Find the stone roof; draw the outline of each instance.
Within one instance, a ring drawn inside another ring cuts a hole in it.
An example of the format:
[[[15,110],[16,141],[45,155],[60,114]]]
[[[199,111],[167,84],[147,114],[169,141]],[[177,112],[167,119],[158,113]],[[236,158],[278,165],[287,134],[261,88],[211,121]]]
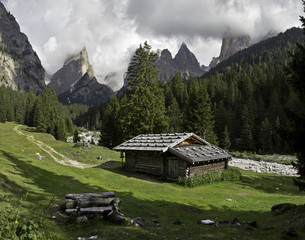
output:
[[[210,144],[206,145],[196,145],[182,146],[171,148],[168,149],[170,153],[171,153],[187,161],[188,162],[193,163],[206,161],[218,159],[228,158],[232,157],[229,153],[222,149],[214,145]]]
[[[165,152],[170,148],[175,146],[187,139],[191,137],[193,137],[203,144],[210,144],[195,134],[193,133],[172,133],[170,134],[142,134],[135,137],[115,147],[114,150],[123,151],[160,151]]]

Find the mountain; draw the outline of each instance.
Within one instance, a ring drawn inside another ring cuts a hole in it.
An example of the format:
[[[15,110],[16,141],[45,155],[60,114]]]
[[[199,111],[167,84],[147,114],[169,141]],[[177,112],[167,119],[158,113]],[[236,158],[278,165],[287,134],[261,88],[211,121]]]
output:
[[[92,105],[107,101],[114,93],[112,89],[104,84],[100,84],[95,77],[92,65],[90,64],[88,54],[86,48],[83,48],[81,52],[75,56],[69,59],[64,63],[63,67],[56,72],[52,77],[49,86],[53,87],[60,101],[66,104],[79,103],[81,104]]]
[[[106,85],[98,83],[97,79],[95,77],[91,77],[89,73],[85,73],[82,77],[71,86],[71,89],[68,90],[59,96],[59,101],[65,104],[71,104],[76,103],[88,105],[96,105],[100,103],[101,102],[106,102],[114,93],[112,89]]]
[[[201,75],[206,71],[204,66],[201,67],[195,55],[190,51],[185,43],[182,44],[178,52],[173,59],[170,52],[167,48],[161,52],[160,56],[156,62],[157,69],[159,72],[159,79],[163,81],[167,81],[170,77],[175,75],[176,72],[181,72],[182,76],[187,79],[191,75],[196,77]]]
[[[64,63],[63,67],[56,72],[52,77],[49,86],[53,87],[55,91],[58,96],[66,92],[66,91],[71,89],[71,86],[83,76],[87,73],[92,77],[94,76],[93,69],[90,63],[89,64],[89,59],[88,54],[86,48],[83,48],[81,52],[75,56],[69,59]]]
[[[225,60],[239,51],[249,47],[252,43],[249,35],[246,35],[236,36],[226,33],[228,34],[225,34],[222,40],[221,52],[220,53],[219,57],[214,57],[209,65],[210,68],[214,67],[220,62],[224,60]]]
[[[45,87],[45,79],[46,73],[37,54],[33,49],[26,35],[20,31],[20,28],[16,20],[13,15],[7,12],[3,4],[0,1],[0,85],[8,86],[15,90],[28,91],[30,88],[35,94],[42,93]]]

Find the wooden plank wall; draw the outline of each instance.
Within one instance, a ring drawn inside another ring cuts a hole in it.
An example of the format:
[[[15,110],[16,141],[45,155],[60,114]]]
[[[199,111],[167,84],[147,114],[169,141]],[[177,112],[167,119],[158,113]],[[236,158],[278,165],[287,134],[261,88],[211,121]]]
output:
[[[163,173],[163,157],[161,152],[143,151],[129,151],[127,152],[126,153],[126,166],[125,164],[126,169],[137,171],[150,174],[157,175],[162,175]]]
[[[207,164],[193,165],[192,164],[189,168],[189,176],[193,176],[197,174],[209,172],[210,171],[221,170],[225,169],[226,165],[225,162],[227,161],[223,160],[221,160],[219,161],[211,162]]]
[[[184,177],[186,176],[186,171],[187,165],[186,161],[185,161],[180,158],[176,156],[168,156],[167,155],[166,160],[173,160],[171,161],[167,161],[166,172],[165,172],[168,177],[171,178],[178,178],[179,176]],[[169,171],[169,165],[168,167],[169,162],[173,163],[173,161],[177,161],[178,163],[178,171],[176,175],[177,176],[170,176]]]

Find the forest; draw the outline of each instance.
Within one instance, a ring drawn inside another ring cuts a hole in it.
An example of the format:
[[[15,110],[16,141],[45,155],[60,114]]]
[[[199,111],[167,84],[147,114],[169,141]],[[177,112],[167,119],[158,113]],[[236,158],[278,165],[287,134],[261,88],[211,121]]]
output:
[[[186,81],[179,72],[165,83],[158,80],[156,67],[154,63],[157,58],[156,54],[146,42],[138,48],[129,66],[127,73],[129,90],[122,94],[114,97],[108,102],[90,108],[83,105],[70,105],[64,106],[59,103],[53,89],[47,87],[42,96],[35,96],[32,92],[22,93],[0,86],[0,122],[13,121],[35,127],[40,131],[52,134],[56,139],[63,140],[74,132],[74,125],[88,129],[101,131],[101,145],[111,148],[126,140],[139,134],[154,133],[194,132],[208,141],[230,150],[243,150],[262,153],[289,153],[291,150],[285,140],[281,130],[291,128],[292,124],[285,113],[289,109],[297,108],[297,96],[287,82],[288,74],[286,69],[297,43],[305,40],[300,28],[292,28],[277,36],[258,43],[234,55],[221,63],[200,78],[189,77]]]
[[[221,63],[200,78],[192,78],[186,80],[178,73],[165,83],[158,81],[154,75],[156,70],[153,64],[156,58],[149,45],[145,44],[138,49],[134,56],[133,63],[128,70],[129,82],[132,89],[119,96],[115,96],[106,104],[102,104],[89,108],[87,112],[82,110],[79,105],[68,107],[73,116],[73,121],[79,126],[100,130],[102,135],[102,144],[111,148],[129,138],[141,133],[182,132],[193,132],[203,137],[210,142],[231,150],[243,150],[264,153],[288,153],[292,151],[284,138],[283,130],[291,128],[291,122],[284,112],[297,106],[296,95],[287,82],[288,75],[286,69],[297,43],[305,40],[300,28],[292,28],[277,36],[258,43],[234,55]],[[136,66],[142,57],[148,65],[144,67],[150,76],[154,76],[151,82],[135,80],[131,77],[136,74],[135,69],[141,69],[141,66]]]

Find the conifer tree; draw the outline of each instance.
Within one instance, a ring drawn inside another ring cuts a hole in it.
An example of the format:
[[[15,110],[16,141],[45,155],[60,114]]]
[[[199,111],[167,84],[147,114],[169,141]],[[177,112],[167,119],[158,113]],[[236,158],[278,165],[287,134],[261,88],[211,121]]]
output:
[[[128,102],[126,106],[127,108],[126,114],[124,117],[124,125],[126,125],[126,130],[127,138],[140,134],[151,133],[160,133],[166,131],[168,124],[165,113],[165,107],[164,94],[159,82],[155,62],[157,58],[157,54],[153,52],[146,41],[143,46],[141,45],[136,51],[128,67],[127,76],[128,85],[131,87],[131,91],[128,97]]]
[[[217,139],[216,135],[213,130],[214,126],[213,114],[212,113],[210,100],[207,92],[204,87],[200,87],[196,81],[192,81],[191,83],[188,103],[185,111],[184,118],[184,127],[186,131],[193,132],[197,134],[209,142],[213,144],[217,144]]]
[[[121,141],[121,132],[119,115],[120,107],[118,100],[116,96],[114,96],[110,101],[104,113],[101,126],[100,143],[100,145],[110,148],[112,148],[119,144]]]
[[[222,138],[220,140],[220,146],[226,150],[229,150],[231,146],[230,134],[229,133],[227,125],[226,127],[225,125],[224,130],[222,136]]]
[[[297,105],[294,109],[288,109],[288,115],[292,123],[293,130],[287,133],[286,134],[293,148],[297,154],[297,161],[294,166],[297,168],[299,176],[301,177],[295,178],[295,183],[299,188],[301,190],[305,191],[305,136],[305,80],[305,42],[298,44],[295,52],[292,56],[291,61],[288,66],[289,80],[290,85],[295,92],[298,100]],[[303,32],[305,35],[305,17],[300,16],[300,21],[302,22]],[[303,0],[304,10],[305,13],[305,0]]]

